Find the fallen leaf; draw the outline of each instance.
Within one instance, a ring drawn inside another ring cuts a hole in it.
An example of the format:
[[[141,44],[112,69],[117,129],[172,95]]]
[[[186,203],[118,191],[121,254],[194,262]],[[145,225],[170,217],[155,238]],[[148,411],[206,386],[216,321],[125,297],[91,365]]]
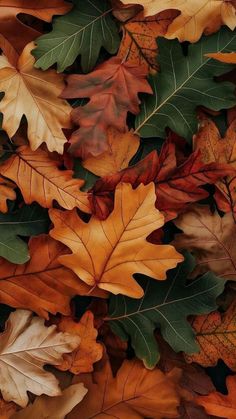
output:
[[[110,417],[115,417],[119,419],[127,418],[132,419],[140,419],[146,417],[152,417],[153,419],[170,418],[174,418],[178,416],[177,408],[179,404],[179,399],[175,383],[166,375],[158,369],[151,371],[146,370],[139,361],[135,360],[130,361],[125,360],[114,379],[112,375],[111,369],[108,362],[100,369],[91,374],[84,374],[78,377],[88,389],[88,393],[80,404],[74,408],[68,416],[68,419],[76,419],[80,417],[84,419],[95,418],[104,419]],[[73,380],[77,382],[77,377]]]
[[[37,395],[46,394],[50,396],[57,396],[61,394],[56,378],[51,373],[47,372],[42,368],[44,364],[56,365],[60,363],[64,353],[71,352],[78,344],[81,338],[65,333],[56,333],[56,326],[45,327],[43,319],[38,317],[34,317],[32,312],[25,310],[18,310],[10,314],[5,331],[1,334],[0,353],[1,381],[0,386],[3,398],[7,401],[13,401],[22,407],[26,406],[28,402],[27,390]]]
[[[227,53],[223,53],[217,52],[219,53],[210,53],[206,54],[206,56],[217,60],[221,62],[232,64],[236,64],[236,54],[235,52]]]
[[[12,418],[12,415],[16,412],[17,408],[17,405],[14,403],[10,402],[6,402],[2,399],[0,399],[0,419],[8,419]]]
[[[12,307],[28,309],[33,311],[44,318],[48,318],[48,312],[54,314],[58,312],[68,316],[71,312],[70,307],[70,299],[77,294],[86,294],[90,289],[84,282],[80,281],[78,277],[71,271],[60,264],[56,259],[67,252],[67,248],[47,235],[42,235],[38,237],[32,237],[29,242],[30,260],[25,264],[17,266],[0,258],[0,303],[6,304]]]
[[[16,185],[8,180],[3,178],[4,177],[0,176],[0,212],[5,213],[8,211],[7,202],[7,200],[15,200],[16,198],[16,194],[14,190],[16,187]]]
[[[224,0],[214,0],[209,2],[208,0],[198,0],[197,2],[194,0],[165,0],[160,2],[159,0],[121,0],[125,4],[141,4],[144,8],[144,16],[150,16],[155,15],[167,9],[177,9],[182,13],[171,23],[165,36],[169,39],[173,39],[177,37],[180,42],[187,41],[192,43],[198,41],[203,33],[208,34],[218,31],[221,25],[227,25],[232,30],[234,30],[236,25],[236,12],[232,3]]]
[[[83,161],[83,167],[100,177],[115,173],[127,167],[131,159],[137,151],[140,143],[139,137],[131,132],[122,133],[110,127],[107,131],[107,136],[108,150],[98,156],[94,157],[90,157]]]
[[[222,138],[216,125],[209,119],[205,118],[201,120],[201,125],[198,134],[194,136],[194,145],[197,150],[201,150],[202,155],[202,159],[205,163],[214,162],[228,163],[234,170],[235,174],[227,176],[216,182],[216,186],[218,190],[215,195],[215,198],[218,206],[222,211],[227,212],[231,211],[235,221],[236,222],[236,163],[236,118],[231,124],[227,130],[224,138]]]
[[[79,322],[76,323],[72,318],[68,317],[63,317],[59,323],[57,327],[60,332],[66,332],[80,337],[81,340],[78,348],[75,349],[71,354],[67,354],[63,355],[63,362],[56,367],[64,372],[68,370],[74,374],[78,374],[85,373],[93,371],[93,364],[101,359],[103,354],[103,346],[99,343],[96,342],[96,340],[98,333],[94,326],[94,317],[91,311],[86,311],[81,318]]]
[[[61,395],[52,398],[44,395],[36,398],[33,404],[29,404],[26,408],[12,415],[10,419],[33,419],[31,418],[40,419],[64,419],[71,411],[76,405],[80,403],[86,394],[87,390],[82,383],[77,383],[79,384],[74,384],[63,390]]]
[[[196,338],[200,348],[200,352],[192,355],[185,355],[187,362],[196,362],[204,367],[215,366],[220,358],[222,359],[231,370],[236,371],[236,302],[234,301],[225,313],[221,315],[218,311],[214,312],[206,316],[198,316],[191,322],[196,334]]]
[[[160,36],[164,36],[167,31],[168,26],[178,14],[178,12],[171,10],[166,10],[163,12],[154,16],[145,18],[143,12],[141,12],[136,16],[121,25],[123,36],[118,53],[118,57],[125,60],[131,64],[145,66],[148,72],[154,73],[158,70],[158,66],[156,58],[158,49],[156,37]]]
[[[29,26],[22,23],[18,17],[18,15],[22,13],[30,15],[47,22],[52,20],[53,15],[61,15],[69,11],[71,7],[71,5],[63,0],[50,0],[50,6],[47,0],[42,0],[38,1],[32,0],[8,0],[0,0],[0,48],[3,50],[4,54],[8,56],[9,62],[14,66],[17,62],[18,56],[26,45],[40,35],[38,31]]]
[[[13,155],[0,166],[0,174],[14,181],[20,189],[26,203],[29,204],[36,200],[42,207],[49,208],[53,206],[53,200],[57,201],[60,206],[66,209],[71,209],[78,207],[83,211],[89,213],[90,209],[87,193],[79,191],[85,182],[82,179],[73,179],[73,171],[69,170],[60,170],[59,167],[61,163],[59,159],[51,157],[47,152],[40,149],[34,152],[27,146],[22,146],[17,149],[15,154]],[[19,173],[25,174],[19,177]]]
[[[213,164],[204,164],[200,153],[194,152],[178,166],[176,155],[176,149],[175,144],[170,141],[166,141],[163,146],[159,157],[156,151],[153,151],[135,165],[127,168],[113,175],[104,177],[96,182],[89,196],[92,212],[102,219],[106,219],[113,207],[113,192],[116,186],[120,182],[126,182],[131,183],[133,187],[137,187],[141,183],[147,184],[151,182],[155,182],[156,202],[156,207],[165,215],[165,221],[175,218],[188,204],[208,197],[208,192],[199,186],[209,183],[214,183],[228,172],[227,170],[232,173],[232,169],[225,165]]]
[[[218,417],[230,419],[236,419],[236,401],[235,397],[236,389],[236,376],[228,376],[227,379],[228,395],[224,395],[218,392],[214,392],[206,396],[200,396],[197,398],[197,402],[204,407],[206,411],[209,415],[213,415]]]
[[[102,46],[111,54],[116,54],[120,41],[116,24],[111,17],[112,8],[109,2],[105,0],[83,0],[82,2],[78,0],[73,0],[74,7],[66,16],[55,18],[53,22],[53,30],[37,39],[36,42],[37,47],[32,53],[37,60],[35,66],[44,70],[57,63],[58,72],[62,72],[75,61],[76,57],[81,55],[81,65],[84,72],[90,72],[96,63]]]
[[[71,269],[85,282],[93,288],[97,287],[115,294],[121,293],[134,298],[140,298],[143,294],[143,290],[132,277],[135,272],[141,272],[155,279],[162,280],[166,278],[166,271],[176,266],[184,258],[172,246],[162,245],[154,245],[146,241],[146,237],[154,230],[160,228],[164,222],[164,218],[154,206],[155,200],[154,184],[152,183],[146,186],[141,185],[134,191],[129,183],[117,185],[115,197],[115,207],[110,217],[102,221],[93,216],[88,223],[84,223],[79,217],[75,211],[65,212],[54,209],[50,209],[50,216],[55,228],[49,232],[51,236],[67,245],[73,253],[58,258],[59,262]]]
[[[58,97],[64,87],[64,81],[63,76],[57,74],[55,70],[49,70],[45,72],[34,68],[34,57],[30,54],[34,45],[35,44],[31,43],[26,46],[21,55],[16,66],[12,66],[4,55],[0,55],[0,91],[5,93],[4,97],[0,102],[0,110],[3,114],[2,128],[6,131],[9,137],[13,137],[19,127],[23,115],[26,116],[28,123],[28,136],[31,148],[35,151],[44,141],[47,145],[49,151],[56,151],[61,154],[63,153],[63,146],[67,141],[65,136],[62,131],[62,128],[71,128],[70,114],[71,108],[69,104],[64,100]]]
[[[67,80],[68,85],[62,93],[61,97],[68,98],[90,98],[90,100],[86,105],[75,108],[72,112],[72,121],[81,127],[73,133],[70,139],[70,146],[69,151],[75,155],[83,158],[87,158],[91,155],[97,156],[108,149],[106,128],[112,127],[121,132],[127,132],[126,119],[128,111],[136,115],[139,113],[139,103],[138,92],[153,93],[146,79],[147,72],[145,68],[137,65],[135,66],[122,61],[117,57],[113,57],[101,64],[92,72],[87,75],[70,75]]]
[[[210,270],[222,278],[232,280],[236,280],[236,245],[233,238],[236,233],[236,226],[231,214],[226,214],[221,218],[217,212],[213,214],[208,206],[199,205],[195,205],[187,209],[185,213],[179,216],[174,222],[177,227],[184,232],[181,234],[177,234],[172,244],[179,249],[187,249],[193,253],[196,259],[196,267],[192,277]]]

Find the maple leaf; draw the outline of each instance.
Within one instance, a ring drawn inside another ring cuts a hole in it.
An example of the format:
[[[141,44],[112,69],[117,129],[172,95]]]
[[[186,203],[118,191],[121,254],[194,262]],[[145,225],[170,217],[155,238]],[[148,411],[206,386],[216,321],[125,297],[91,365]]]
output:
[[[73,179],[73,171],[69,170],[60,170],[59,167],[61,163],[59,159],[51,157],[48,153],[40,149],[34,152],[27,146],[20,146],[12,157],[4,162],[0,167],[0,173],[6,177],[14,181],[20,189],[26,203],[29,204],[36,200],[42,207],[48,208],[52,207],[54,200],[65,209],[71,209],[78,207],[83,211],[89,213],[90,209],[88,200],[87,193],[79,191],[85,182],[80,179]],[[19,176],[19,173],[24,173],[24,176]]]
[[[203,37],[197,44],[189,45],[188,50],[188,55],[184,56],[182,48],[178,41],[169,41],[163,38],[158,38],[158,62],[160,66],[160,71],[155,75],[150,76],[149,81],[154,93],[152,96],[147,96],[143,98],[140,114],[136,118],[135,124],[136,128],[135,132],[144,138],[153,137],[158,137],[165,138],[166,133],[165,129],[168,127],[173,131],[190,142],[198,127],[196,107],[201,105],[212,110],[217,111],[223,108],[227,109],[235,105],[236,101],[235,94],[235,86],[227,81],[217,82],[214,77],[219,76],[233,69],[233,65],[225,64],[210,58],[205,57],[203,55],[213,51],[220,52],[230,52],[236,48],[236,38],[235,34],[226,29],[222,29],[218,33],[209,37]]]
[[[221,62],[232,64],[236,64],[236,53],[234,52],[230,52],[232,53],[210,53],[205,56],[212,58],[213,58]]]
[[[74,374],[86,373],[93,371],[93,364],[101,359],[103,354],[103,348],[101,344],[96,342],[96,340],[98,333],[94,326],[94,317],[91,311],[86,311],[81,318],[80,321],[76,323],[72,318],[66,317],[61,319],[58,325],[58,330],[61,332],[65,332],[69,333],[73,335],[78,335],[81,340],[78,348],[77,348],[70,354],[65,354],[63,357],[63,362],[56,367],[64,372],[68,370]]]
[[[121,132],[126,132],[126,119],[128,111],[134,114],[138,114],[140,101],[138,97],[138,92],[153,93],[145,77],[148,73],[144,67],[136,66],[123,62],[117,57],[113,57],[101,64],[92,72],[87,75],[69,75],[67,80],[68,85],[62,93],[61,97],[68,98],[90,98],[90,100],[86,105],[75,108],[71,113],[72,121],[81,127],[73,133],[70,142],[70,152],[77,156],[85,158],[91,154],[97,156],[108,149],[106,129],[111,126]]]
[[[30,43],[24,49],[20,57],[16,66],[12,66],[4,55],[0,56],[0,91],[4,93],[4,97],[0,102],[0,110],[3,114],[2,128],[6,131],[9,137],[13,137],[19,127],[23,115],[26,116],[28,123],[28,136],[31,148],[35,151],[44,141],[47,145],[49,151],[56,151],[61,154],[63,153],[63,147],[67,140],[61,129],[71,127],[70,117],[71,107],[67,102],[58,97],[64,87],[64,81],[63,76],[57,74],[55,70],[50,70],[43,72],[34,68],[34,58],[31,53],[34,44]]]
[[[228,376],[227,379],[228,395],[224,395],[218,392],[214,392],[206,396],[200,396],[197,398],[197,402],[204,407],[206,411],[209,415],[213,415],[219,417],[223,417],[229,419],[236,419],[236,401],[235,397],[236,387],[236,376]]]
[[[15,200],[16,198],[16,194],[14,190],[16,187],[16,185],[8,180],[3,178],[4,177],[0,176],[0,212],[5,213],[8,211],[7,202],[7,200]]]
[[[154,331],[158,326],[163,337],[169,344],[175,352],[183,351],[187,353],[195,353],[199,348],[194,336],[194,332],[187,320],[188,315],[209,313],[217,307],[216,302],[216,297],[222,293],[224,288],[224,281],[220,279],[210,272],[191,282],[186,285],[186,280],[189,274],[194,269],[194,261],[192,255],[185,253],[185,261],[174,270],[170,270],[167,275],[167,280],[160,283],[147,278],[141,275],[136,275],[136,279],[143,289],[144,295],[141,301],[134,300],[130,298],[122,296],[111,296],[109,310],[109,314],[106,318],[114,332],[124,340],[131,339],[131,344],[135,351],[136,356],[142,360],[147,368],[153,368],[159,360],[160,356],[156,340],[154,335]]]
[[[172,244],[179,249],[187,249],[193,253],[196,259],[196,267],[193,273],[194,276],[210,270],[219,276],[226,279],[236,280],[236,246],[232,238],[236,232],[236,227],[231,214],[227,214],[222,217],[216,212],[213,215],[208,206],[195,205],[191,207],[183,214],[178,217],[174,222],[177,227],[183,231],[183,234],[177,234]]]
[[[42,235],[38,237],[32,237],[29,242],[30,260],[25,264],[17,266],[0,258],[0,302],[16,308],[24,308],[34,311],[39,315],[48,319],[48,312],[55,314],[58,312],[66,315],[70,315],[70,299],[77,294],[86,294],[90,288],[80,281],[74,273],[60,264],[56,259],[67,252],[67,248],[47,235]],[[40,258],[37,256],[40,252]]]
[[[156,151],[153,151],[135,165],[127,168],[111,176],[106,176],[98,180],[93,187],[89,196],[92,212],[102,219],[106,218],[113,208],[113,192],[116,186],[120,182],[126,182],[131,183],[133,187],[137,187],[141,183],[147,184],[153,181],[155,183],[156,201],[156,207],[163,212],[166,221],[174,218],[185,208],[187,204],[206,198],[208,195],[207,191],[200,187],[207,183],[214,183],[220,178],[233,171],[225,165],[215,164],[204,164],[200,153],[194,152],[181,165],[177,166],[176,149],[175,144],[170,141],[166,141],[163,146],[159,156]]]
[[[218,206],[222,211],[227,212],[231,211],[236,224],[236,218],[235,214],[236,210],[236,156],[236,118],[231,124],[227,130],[224,138],[222,138],[216,125],[210,119],[204,118],[201,122],[201,126],[199,132],[194,138],[194,145],[197,150],[201,150],[202,158],[205,163],[214,162],[228,163],[233,168],[235,173],[231,175],[227,176],[216,182],[216,186],[218,190],[215,195],[215,198]]]
[[[216,365],[219,359],[221,359],[228,365],[231,370],[236,371],[236,303],[234,301],[223,315],[216,311],[206,316],[198,316],[191,322],[196,334],[196,338],[200,348],[200,353],[185,356],[187,362],[195,362],[205,367]]]
[[[38,1],[32,0],[8,0],[0,0],[0,46],[3,51],[8,57],[9,60],[12,65],[16,65],[18,56],[26,45],[40,35],[38,31],[22,23],[18,17],[18,15],[22,13],[30,15],[47,22],[51,21],[53,15],[60,15],[65,13],[71,9],[71,5],[63,0],[50,0],[50,6],[47,0],[42,0]]]
[[[122,133],[110,127],[107,131],[107,136],[108,150],[98,156],[94,157],[93,156],[88,158],[83,161],[83,167],[89,170],[93,173],[98,176],[104,176],[115,173],[127,167],[131,159],[137,151],[140,143],[139,137],[131,132],[133,131]]]
[[[30,419],[34,418],[47,419],[64,419],[69,412],[83,399],[87,392],[87,390],[82,383],[77,383],[79,384],[74,384],[63,390],[61,395],[52,398],[44,395],[36,398],[33,404],[30,404],[25,408],[16,413],[11,416],[11,419]]]
[[[141,185],[135,190],[128,184],[119,184],[116,189],[114,210],[107,220],[102,221],[93,216],[87,224],[81,220],[75,211],[65,212],[54,209],[50,209],[50,217],[55,227],[49,234],[54,238],[62,242],[70,248],[73,253],[58,258],[59,262],[71,269],[85,282],[93,288],[97,287],[115,294],[121,293],[136,298],[142,297],[144,291],[135,281],[132,276],[136,272],[141,272],[161,281],[166,278],[166,271],[174,267],[183,259],[182,255],[175,251],[174,247],[165,245],[154,245],[146,241],[146,237],[154,230],[160,228],[164,222],[164,218],[154,206],[155,198],[154,186],[151,182],[148,186]]]
[[[92,374],[84,374],[78,377],[78,380],[83,382],[86,388],[88,388],[88,393],[80,404],[74,408],[68,416],[68,419],[76,419],[80,417],[84,419],[95,418],[100,418],[115,417],[120,419],[125,418],[137,418],[152,417],[153,419],[170,418],[174,418],[178,416],[177,408],[179,404],[179,398],[175,383],[166,375],[158,369],[151,371],[146,370],[139,361],[135,360],[130,361],[125,360],[114,379],[112,372],[108,362]],[[74,382],[78,381],[76,376]]]
[[[145,66],[149,72],[154,73],[158,70],[158,65],[156,59],[158,48],[156,38],[159,36],[164,36],[170,23],[178,14],[178,12],[171,10],[167,10],[152,17],[144,17],[143,12],[140,13],[136,16],[121,25],[123,36],[117,56],[124,59],[131,64]]]
[[[56,365],[60,363],[63,353],[71,352],[78,344],[81,339],[77,336],[73,336],[67,333],[56,333],[56,326],[45,327],[43,319],[33,316],[32,312],[25,310],[18,310],[10,314],[5,330],[1,336],[0,351],[1,380],[0,387],[3,397],[7,401],[13,401],[23,407],[27,406],[28,400],[27,390],[37,395],[46,394],[52,396],[56,396],[60,395],[60,391],[57,380],[51,373],[47,372],[42,368],[44,364]]]
[[[232,30],[234,30],[236,25],[236,12],[232,3],[224,0],[214,0],[209,2],[208,0],[198,0],[197,2],[194,0],[165,0],[161,2],[158,0],[121,0],[125,4],[141,4],[144,8],[144,12],[145,16],[150,16],[155,15],[166,9],[177,9],[182,13],[171,23],[165,36],[172,39],[177,37],[180,42],[185,41],[195,42],[198,41],[203,33],[209,34],[218,30],[221,25],[227,25]]]
[[[32,53],[37,60],[35,66],[44,70],[56,63],[59,73],[74,62],[77,56],[81,54],[81,66],[84,72],[88,72],[92,70],[98,58],[100,50],[103,46],[110,54],[115,54],[118,48],[120,40],[118,34],[117,26],[110,16],[112,9],[110,5],[106,0],[102,2],[99,0],[84,0],[81,2],[78,0],[73,0],[74,6],[72,11],[65,16],[55,18],[53,25],[53,30],[49,33],[42,36],[36,40],[37,47]]]

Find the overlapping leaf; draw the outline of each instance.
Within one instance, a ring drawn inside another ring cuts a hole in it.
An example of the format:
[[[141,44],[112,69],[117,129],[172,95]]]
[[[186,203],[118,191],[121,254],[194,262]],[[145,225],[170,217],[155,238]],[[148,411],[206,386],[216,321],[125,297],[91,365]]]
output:
[[[6,213],[8,209],[7,206],[7,200],[15,200],[16,196],[16,194],[14,190],[16,186],[11,182],[9,180],[5,179],[1,176],[0,177],[0,212],[5,213]]]

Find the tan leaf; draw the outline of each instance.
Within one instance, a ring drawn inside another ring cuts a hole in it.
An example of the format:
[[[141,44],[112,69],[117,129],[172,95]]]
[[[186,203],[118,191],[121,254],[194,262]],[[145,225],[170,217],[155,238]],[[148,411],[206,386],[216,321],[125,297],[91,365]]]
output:
[[[236,226],[230,213],[220,217],[216,211],[213,215],[208,206],[194,205],[188,209],[174,221],[176,226],[183,231],[183,234],[177,234],[172,244],[179,249],[186,249],[192,252],[196,259],[196,266],[191,276],[194,278],[198,275],[206,272],[210,270],[217,275],[226,279],[236,280],[236,244],[234,238],[236,231]]]
[[[153,419],[170,418],[178,417],[177,407],[179,404],[179,399],[176,388],[176,383],[158,369],[151,370],[147,370],[140,361],[134,360],[131,361],[125,360],[114,379],[112,375],[111,369],[108,362],[100,369],[91,374],[84,374],[73,380],[76,381],[82,381],[88,389],[88,393],[80,404],[74,408],[72,412],[68,415],[68,419],[87,419],[91,418],[104,419],[112,418],[123,419],[139,419],[149,417]]]
[[[55,326],[45,327],[43,319],[38,317],[34,317],[32,312],[25,310],[18,310],[10,314],[6,327],[5,332],[1,334],[0,347],[0,360],[1,376],[0,387],[3,397],[6,401],[13,401],[23,407],[27,406],[28,400],[27,390],[37,395],[46,394],[50,396],[57,396],[61,394],[56,378],[50,373],[43,369],[44,364],[56,365],[60,363],[64,353],[70,352],[79,345],[80,338],[66,333],[58,333]]]
[[[21,410],[13,415],[10,419],[33,419],[31,418],[40,419],[64,419],[67,414],[78,404],[79,404],[86,394],[87,390],[82,383],[78,383],[70,386],[64,390],[61,395],[51,398],[44,395],[36,398],[33,404],[28,405],[25,409]]]
[[[81,318],[79,322],[76,323],[72,318],[68,317],[63,317],[58,326],[58,330],[62,332],[66,332],[74,335],[78,335],[81,340],[78,348],[77,348],[70,354],[65,354],[63,357],[63,361],[57,368],[64,371],[69,370],[74,374],[86,373],[93,371],[93,364],[101,359],[103,354],[103,348],[101,344],[96,342],[96,340],[98,333],[94,326],[94,317],[91,311],[86,311]]]
[[[134,156],[138,149],[140,141],[139,137],[131,132],[122,133],[113,128],[109,128],[107,132],[107,136],[108,150],[98,156],[94,157],[93,156],[83,161],[83,166],[90,171],[100,177],[115,173],[127,167],[132,157]]]
[[[71,107],[66,101],[58,97],[65,86],[64,82],[63,75],[57,74],[55,70],[42,71],[34,68],[34,57],[30,54],[35,45],[31,42],[24,49],[19,59],[16,67],[12,66],[4,55],[0,56],[0,91],[5,93],[4,97],[0,102],[0,110],[3,114],[3,120],[2,127],[7,133],[9,137],[13,137],[19,127],[23,115],[26,116],[28,123],[28,136],[31,148],[35,151],[44,141],[47,145],[49,151],[56,151],[61,154],[63,153],[63,147],[66,142],[66,138],[61,129],[71,127],[70,117]]]
[[[139,272],[159,280],[165,279],[167,270],[175,267],[183,258],[172,246],[164,245],[155,245],[147,242],[146,238],[152,231],[161,227],[164,223],[164,218],[155,207],[156,198],[154,184],[150,183],[145,187],[142,183],[137,189],[133,190],[130,184],[120,183],[116,189],[114,210],[106,220],[100,220],[93,216],[88,223],[83,222],[75,211],[65,212],[54,209],[50,209],[50,216],[55,228],[50,231],[51,236],[67,245],[73,253],[58,258],[59,262],[71,269],[85,282],[93,288],[97,287],[111,292],[115,294],[121,293],[134,298],[140,298],[143,294],[143,290],[133,278],[133,274]]]
[[[4,177],[0,176],[0,212],[6,213],[8,209],[7,206],[7,200],[15,200],[16,198],[16,194],[14,190],[16,187],[16,185],[8,180],[3,178]]]
[[[76,207],[80,208],[84,212],[90,212],[90,208],[87,196],[87,193],[79,191],[84,183],[83,180],[73,178],[73,171],[69,170],[59,170],[60,160],[49,156],[48,153],[40,149],[34,152],[27,146],[22,146],[17,149],[16,154],[11,157],[0,166],[0,173],[6,177],[14,181],[20,189],[24,199],[25,203],[29,204],[36,200],[42,207],[51,208],[55,199],[61,207],[68,209],[72,209]]]

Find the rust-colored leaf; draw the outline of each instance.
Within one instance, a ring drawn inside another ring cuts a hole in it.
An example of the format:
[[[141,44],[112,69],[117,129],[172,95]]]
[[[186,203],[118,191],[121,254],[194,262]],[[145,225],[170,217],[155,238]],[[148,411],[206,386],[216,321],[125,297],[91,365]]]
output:
[[[15,200],[16,198],[16,194],[14,190],[16,187],[16,185],[12,182],[0,176],[0,212],[6,213],[8,209],[7,206],[7,200]]]
[[[182,255],[175,251],[174,247],[166,245],[155,245],[147,242],[146,238],[152,231],[161,227],[165,219],[155,207],[155,194],[153,182],[146,186],[141,185],[135,190],[128,184],[123,183],[118,185],[116,189],[114,211],[104,222],[93,216],[88,223],[84,223],[79,217],[75,211],[67,212],[54,209],[50,209],[50,216],[55,228],[50,231],[51,236],[67,245],[73,253],[63,256],[58,259],[61,263],[71,269],[86,283],[94,289],[96,287],[116,294],[120,293],[135,298],[140,298],[143,294],[143,289],[133,278],[133,274],[139,272],[158,280],[166,279],[166,271],[174,267],[183,260]]]
[[[0,419],[10,419],[14,413],[15,413],[17,409],[17,405],[15,403],[11,402],[6,402],[2,399],[0,399]]]

